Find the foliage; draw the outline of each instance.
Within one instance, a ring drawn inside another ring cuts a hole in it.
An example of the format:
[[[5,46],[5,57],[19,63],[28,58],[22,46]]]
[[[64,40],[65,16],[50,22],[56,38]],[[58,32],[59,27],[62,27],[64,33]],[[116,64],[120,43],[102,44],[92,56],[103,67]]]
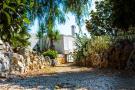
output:
[[[39,31],[38,29],[36,36],[40,39],[42,39],[43,38],[45,33],[46,33],[45,26],[42,22],[39,27]]]
[[[93,9],[90,13],[91,20],[90,18],[90,20],[86,20],[86,27],[89,32],[92,32],[90,33],[97,36],[102,35],[110,35],[114,34],[113,32],[114,28],[112,28],[112,9],[111,11],[112,5],[106,0],[102,1],[97,1],[95,2],[95,6],[96,10],[94,12]]]
[[[101,36],[94,36],[88,41],[90,42],[88,42],[86,47],[87,53],[86,52],[86,51],[83,52],[87,54],[88,53],[89,54],[93,54],[91,53],[96,54],[98,54],[103,52],[108,49],[111,44],[112,43],[111,38],[110,36],[103,35]]]
[[[31,0],[34,1],[29,3],[31,7],[31,8],[29,11],[28,9],[29,17],[32,21],[34,21],[36,17],[37,19],[38,17],[39,23],[40,24],[44,23],[44,25],[46,28],[47,34],[50,40],[51,49],[52,48],[54,48],[53,41],[54,41],[58,40],[59,36],[60,36],[58,31],[55,30],[55,26],[57,25],[56,23],[62,24],[60,23],[65,23],[65,13],[72,12],[76,17],[76,19],[79,26],[79,23],[81,23],[83,15],[86,15],[87,9],[89,5],[90,7],[91,0],[48,0],[50,1],[46,0]],[[39,29],[38,35],[42,36],[43,35],[42,33],[46,34],[40,30]]]
[[[135,11],[134,13],[135,9],[135,5],[133,4],[135,4],[135,0],[127,0],[129,1],[125,0],[109,0],[110,2],[111,5],[112,3],[112,11],[113,11],[112,15],[113,19],[113,23],[114,27],[120,28],[121,29],[125,31],[129,29],[130,26],[133,26],[131,27],[135,26]]]
[[[28,40],[30,36],[27,31],[28,30],[24,30],[19,33],[14,33],[11,38],[11,40],[13,48],[22,47],[28,47],[26,46],[30,45],[30,41],[29,43]]]
[[[64,8],[63,6],[64,11],[69,12],[69,11],[73,13],[75,15],[76,21],[76,22],[80,29],[81,23],[82,21],[83,23],[83,18],[81,18],[87,15],[88,15],[88,10],[91,5],[91,1],[93,0],[64,0],[66,1],[63,0],[63,4]]]
[[[86,46],[87,47],[83,49],[83,55],[84,55],[86,59],[84,59],[90,61],[90,65],[91,65],[96,62],[97,66],[102,67],[103,64],[103,67],[110,66],[108,67],[120,68],[124,69],[126,67],[127,63],[127,61],[130,55],[133,48],[133,46],[135,31],[134,33],[135,27],[135,20],[134,22],[135,16],[135,4],[134,6],[135,1],[133,0],[128,1],[124,0],[104,0],[96,2],[96,10],[90,12],[91,19],[86,21],[86,26],[89,32],[91,33],[92,37],[87,43]],[[133,60],[132,62],[131,61],[132,65],[134,64]]]
[[[72,12],[76,17],[77,22],[78,24],[81,23],[82,19],[81,17],[84,15],[86,15],[87,9],[89,5],[90,7],[91,0],[32,0],[32,2],[28,2],[30,5],[31,7],[29,11],[28,9],[29,17],[33,22],[38,16],[38,20],[41,22],[38,24],[44,23],[45,26],[47,31],[49,32],[53,32],[51,31],[55,30],[56,23],[62,24],[60,23],[65,23],[65,13]]]
[[[50,49],[55,49],[54,45],[54,41],[55,41],[59,40],[61,36],[60,35],[60,34],[58,30],[52,31],[54,30],[48,30],[48,31],[47,35],[50,40]]]
[[[53,50],[48,50],[42,54],[45,56],[49,56],[51,59],[55,59],[57,57],[58,53],[57,51]]]
[[[39,42],[42,46],[40,47],[39,48],[40,50],[44,50],[43,49],[43,44],[45,40],[43,39],[46,39],[46,33],[45,35],[46,31],[44,23],[41,23],[39,27],[39,29],[36,34],[36,36],[39,40]],[[42,49],[40,49],[40,48],[41,48]]]
[[[29,35],[27,29],[28,31],[27,26],[27,24],[31,23],[30,22],[28,18],[27,19],[26,9],[25,0],[3,0],[1,1],[0,2],[0,37],[3,41],[7,41],[8,42],[15,47],[20,46],[24,46],[28,45],[29,42],[28,41]]]
[[[85,10],[85,14],[87,12],[87,8],[89,8],[85,6],[90,6],[91,2],[91,0],[54,0],[56,1],[52,0],[39,0],[41,1],[37,0],[32,0],[32,2],[27,2],[30,4],[31,8],[31,10],[29,12],[30,15],[32,20],[36,20],[35,19],[37,16],[41,21],[41,19],[46,18],[45,21],[46,25],[47,23],[50,24],[48,23],[52,24],[57,22],[56,21],[60,22],[60,23],[65,21],[64,14],[64,12],[68,12],[70,11],[76,15],[77,17],[81,17]]]
[[[58,30],[48,30],[48,29],[45,29],[45,25],[42,23],[39,30],[38,29],[37,36],[39,39],[42,39],[46,37],[48,37],[46,39],[48,38],[50,43],[50,49],[55,49],[54,44],[53,45],[54,41],[60,40],[61,37],[60,34]],[[44,41],[42,40],[42,41]],[[43,43],[43,42],[42,43]]]
[[[104,35],[98,36],[92,35],[91,38],[89,38],[84,35],[78,35],[77,33],[76,37],[76,41],[75,42],[76,46],[76,50],[74,54],[74,59],[76,60],[76,64],[78,65],[89,66],[93,66],[97,65],[98,67],[99,63],[101,63],[102,58],[106,58],[102,55],[104,55],[103,53],[107,52],[112,44],[112,37],[108,35]],[[106,67],[106,63],[104,66]]]
[[[74,56],[75,60],[80,60],[84,58],[85,58],[84,52],[83,54],[85,47],[86,49],[86,45],[88,41],[89,40],[87,36],[85,35],[76,34],[76,38],[75,43],[76,47],[76,51]]]

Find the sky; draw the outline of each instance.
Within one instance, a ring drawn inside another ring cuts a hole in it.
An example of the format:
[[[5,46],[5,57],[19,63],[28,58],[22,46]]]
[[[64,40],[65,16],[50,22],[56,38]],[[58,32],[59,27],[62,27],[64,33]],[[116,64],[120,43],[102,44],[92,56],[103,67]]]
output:
[[[57,25],[57,28],[60,32],[60,34],[69,35],[71,35],[71,26],[74,25],[76,26],[75,32],[78,33],[79,31],[78,27],[75,20],[75,16],[73,14],[69,13],[67,15],[68,19],[67,17],[66,20],[65,24],[61,24]],[[35,24],[31,26],[30,28],[30,30],[31,28],[30,33],[35,34],[39,28],[38,24],[38,20],[36,19],[34,23]],[[86,33],[84,34],[89,35],[89,32],[88,34],[87,30],[85,26],[85,23],[84,23],[81,28],[83,33]],[[94,10],[95,8],[94,0],[92,0],[92,4],[90,10]]]

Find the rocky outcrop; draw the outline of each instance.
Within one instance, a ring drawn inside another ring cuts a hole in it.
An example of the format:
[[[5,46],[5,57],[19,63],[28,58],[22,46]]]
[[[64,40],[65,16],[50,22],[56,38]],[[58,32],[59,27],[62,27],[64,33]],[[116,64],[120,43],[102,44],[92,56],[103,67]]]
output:
[[[8,55],[9,54],[4,51],[6,51],[6,47],[4,43],[3,44],[2,40],[0,40],[0,76],[5,77],[7,77],[10,71],[10,59]]]

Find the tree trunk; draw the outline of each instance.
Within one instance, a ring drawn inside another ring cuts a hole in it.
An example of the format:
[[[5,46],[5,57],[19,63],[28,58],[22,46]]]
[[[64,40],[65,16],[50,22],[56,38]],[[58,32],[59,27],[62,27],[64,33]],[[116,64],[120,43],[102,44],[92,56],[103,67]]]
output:
[[[53,41],[53,39],[50,39],[50,49],[54,50],[55,49]]]

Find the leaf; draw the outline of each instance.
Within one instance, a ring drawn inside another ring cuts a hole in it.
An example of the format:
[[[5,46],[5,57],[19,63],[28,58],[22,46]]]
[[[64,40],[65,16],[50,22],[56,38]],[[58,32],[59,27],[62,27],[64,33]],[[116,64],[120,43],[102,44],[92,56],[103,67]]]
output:
[[[11,18],[9,14],[9,13],[6,12],[2,10],[1,13],[3,13],[6,17],[8,24],[12,23],[11,22]]]
[[[3,9],[6,9],[7,8],[13,11],[14,12],[16,12],[15,8],[11,7],[4,3],[3,5]]]
[[[31,1],[30,4],[31,9],[34,5],[34,1]]]
[[[0,24],[0,29],[2,29],[3,28],[3,24]]]
[[[23,20],[26,24],[30,24],[30,20],[28,18],[24,18]]]
[[[17,4],[20,4],[21,2],[21,0],[16,0]]]

